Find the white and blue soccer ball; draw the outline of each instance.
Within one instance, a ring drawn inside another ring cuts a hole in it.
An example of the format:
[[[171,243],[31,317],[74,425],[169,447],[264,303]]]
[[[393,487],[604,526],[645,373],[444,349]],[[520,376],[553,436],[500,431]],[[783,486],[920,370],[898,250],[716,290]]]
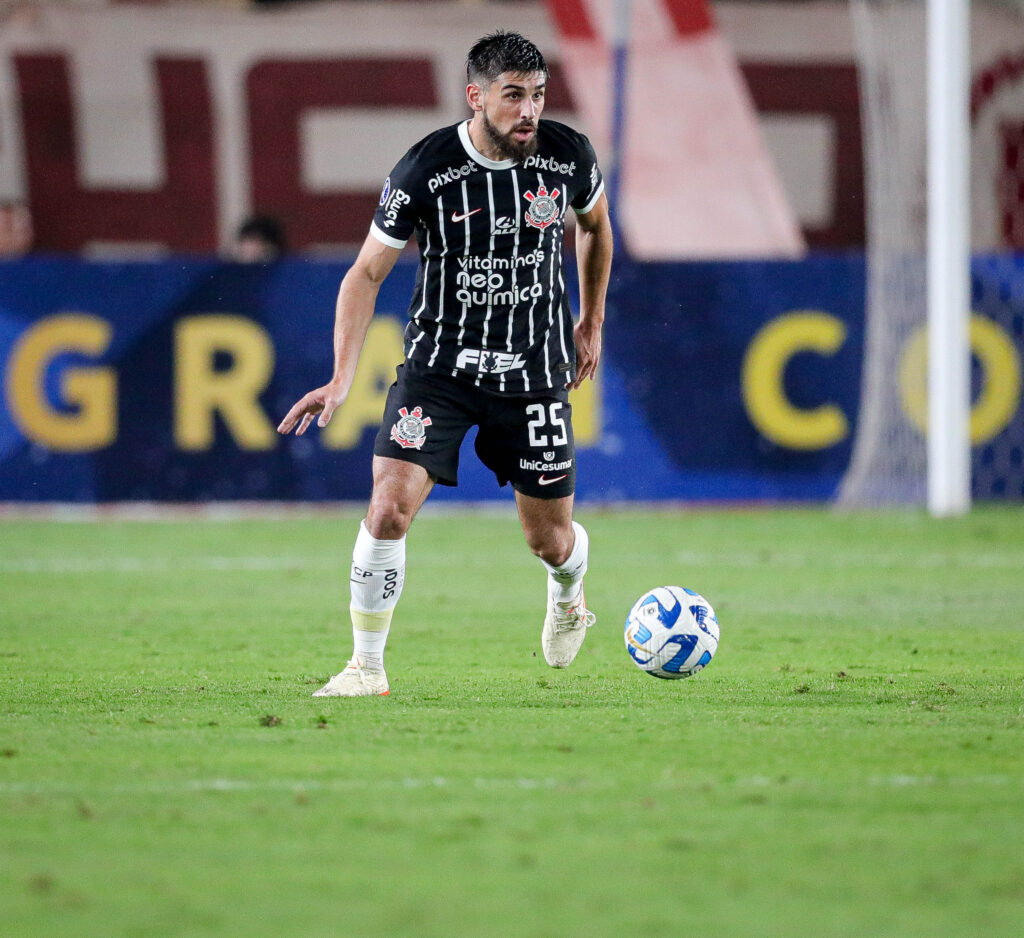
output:
[[[649,590],[636,601],[626,618],[624,635],[626,648],[636,665],[648,674],[665,679],[678,679],[691,676],[706,667],[717,651],[720,633],[718,620],[710,603],[696,591],[676,586],[665,586]]]

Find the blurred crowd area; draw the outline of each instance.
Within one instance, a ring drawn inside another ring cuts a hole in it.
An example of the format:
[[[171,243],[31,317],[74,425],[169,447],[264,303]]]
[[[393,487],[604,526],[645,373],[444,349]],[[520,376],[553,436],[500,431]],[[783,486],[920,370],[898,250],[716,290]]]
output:
[[[15,258],[23,256],[31,251],[34,243],[34,233],[31,212],[27,204],[21,201],[0,202],[0,258]]]
[[[143,5],[154,6],[169,6],[177,4],[192,6],[204,6],[234,8],[244,8],[288,5],[306,3],[342,3],[351,2],[447,4],[459,4],[467,6],[508,6],[520,3],[536,3],[538,0],[0,0],[0,18],[16,13],[30,14],[32,8],[42,5],[89,6]],[[713,0],[712,6],[734,2],[751,2],[767,4],[801,2],[812,4],[821,0]],[[993,4],[1019,8],[1024,4],[1024,0],[986,0]]]
[[[44,5],[59,6],[106,6],[129,5],[169,6],[177,4],[189,6],[209,6],[235,8],[241,8],[300,3],[326,3],[365,2],[387,3],[391,2],[414,3],[438,3],[480,6],[485,5],[505,6],[518,3],[531,3],[537,0],[0,0],[0,17],[14,13],[29,13],[33,7]],[[775,2],[775,0],[763,0],[763,2]]]
[[[467,6],[507,6],[519,3],[531,3],[537,0],[0,0],[0,29],[8,22],[20,20],[30,20],[37,9],[43,6],[88,7],[137,6],[164,7],[178,5],[192,7],[212,7],[228,9],[253,9],[292,6],[303,4],[366,2],[385,3],[460,4]],[[762,0],[762,2],[775,2],[775,0]]]
[[[256,214],[243,219],[237,228],[225,252],[226,258],[241,263],[265,263],[280,259],[286,255],[287,239],[283,222],[272,214]],[[30,206],[23,200],[0,201],[0,260],[14,260],[30,254],[35,246],[35,232]]]
[[[21,20],[31,20],[34,12],[41,6],[90,7],[129,6],[166,6],[213,7],[231,9],[242,9],[279,7],[318,3],[370,2],[370,0],[0,0],[0,29],[6,22]],[[377,3],[401,2],[406,3],[428,3],[459,4],[477,6],[489,5],[503,6],[536,0],[371,0]]]

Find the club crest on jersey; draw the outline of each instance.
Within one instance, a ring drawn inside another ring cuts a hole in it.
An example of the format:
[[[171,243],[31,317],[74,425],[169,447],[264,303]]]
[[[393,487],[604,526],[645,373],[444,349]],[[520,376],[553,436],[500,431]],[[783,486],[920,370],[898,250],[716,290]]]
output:
[[[525,220],[529,226],[544,229],[558,219],[558,206],[556,200],[561,192],[556,188],[549,194],[545,186],[539,186],[536,194],[530,191],[524,192],[524,197],[530,204],[525,216]]]
[[[404,407],[399,409],[400,419],[391,427],[390,439],[404,448],[411,448],[420,449],[425,441],[426,429],[432,422],[431,417],[423,417],[422,407],[416,406],[410,411]]]

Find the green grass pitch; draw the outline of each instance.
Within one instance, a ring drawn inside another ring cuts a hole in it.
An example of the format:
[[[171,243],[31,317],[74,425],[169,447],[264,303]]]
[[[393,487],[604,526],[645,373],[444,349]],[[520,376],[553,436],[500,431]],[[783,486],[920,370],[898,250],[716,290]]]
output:
[[[359,515],[353,512],[276,520],[6,521],[0,524],[0,934],[15,936],[742,936],[1016,936],[1024,933],[1024,512],[1018,507],[979,508],[965,519],[936,521],[918,513],[842,514],[823,511],[579,511],[592,537],[587,596],[599,619],[572,669],[553,672],[539,654],[545,577],[525,548],[512,510],[423,514],[409,535],[409,574],[387,654],[391,697],[316,701],[309,694],[348,657],[348,564]],[[670,583],[697,588],[715,605],[723,631],[718,655],[705,672],[687,681],[663,682],[639,673],[623,650],[623,615],[644,588]]]

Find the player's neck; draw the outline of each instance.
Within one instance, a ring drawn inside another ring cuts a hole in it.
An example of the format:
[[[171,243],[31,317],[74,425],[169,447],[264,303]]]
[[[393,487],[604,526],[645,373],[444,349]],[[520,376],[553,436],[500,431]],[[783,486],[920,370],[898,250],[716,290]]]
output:
[[[503,162],[511,157],[496,145],[484,127],[481,112],[477,112],[469,122],[468,131],[471,142],[478,152],[486,158],[495,162]]]

